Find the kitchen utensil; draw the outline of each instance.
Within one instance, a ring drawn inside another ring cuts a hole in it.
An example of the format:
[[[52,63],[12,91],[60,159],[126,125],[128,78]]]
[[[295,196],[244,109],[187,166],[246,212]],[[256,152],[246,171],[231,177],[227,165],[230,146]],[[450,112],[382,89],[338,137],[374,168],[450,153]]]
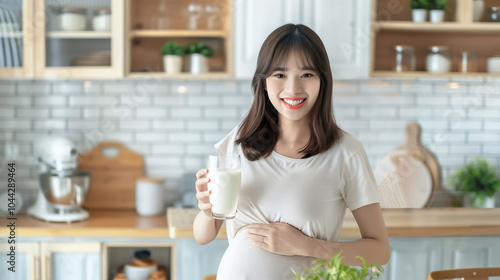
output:
[[[378,185],[380,186],[388,176],[396,175],[398,180],[401,185],[401,192],[403,197],[407,204],[407,207],[428,207],[430,204],[440,183],[440,170],[439,165],[436,159],[420,142],[420,126],[416,123],[408,123],[405,127],[405,142],[401,145],[390,151],[380,162],[374,170],[374,174]]]
[[[76,169],[77,158],[75,145],[69,140],[64,138],[50,137],[46,137],[35,140],[34,150],[35,155],[42,164],[39,176],[39,191],[35,204],[28,209],[28,214],[34,217],[45,221],[58,222],[69,222],[85,220],[89,217],[88,212],[84,209],[81,206],[89,189],[90,175],[88,172],[82,172]]]
[[[89,209],[112,209],[135,210],[135,186],[137,179],[144,176],[144,161],[141,155],[130,150],[123,145],[117,142],[102,142],[91,150],[79,156],[78,165],[79,170],[89,172],[93,175],[90,183],[91,187],[86,199],[84,206]],[[108,157],[103,154],[106,149],[114,149],[119,153],[113,157]]]
[[[140,215],[145,216],[151,216],[155,215],[164,214],[166,209],[165,207],[164,194],[164,184],[163,186],[164,179],[162,178],[143,177],[137,179],[136,188],[136,210]]]

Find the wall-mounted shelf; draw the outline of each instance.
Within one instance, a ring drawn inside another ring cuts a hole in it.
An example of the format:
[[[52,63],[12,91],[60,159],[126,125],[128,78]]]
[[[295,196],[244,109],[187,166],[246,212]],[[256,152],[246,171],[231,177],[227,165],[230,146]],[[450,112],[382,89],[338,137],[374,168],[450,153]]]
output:
[[[211,38],[209,37],[218,38],[226,38],[228,35],[225,30],[161,30],[152,29],[148,30],[132,30],[130,34],[131,38],[144,37],[165,37],[163,38],[172,37],[200,37]]]
[[[377,21],[374,25],[377,31],[382,30],[406,31],[411,32],[468,32],[491,33],[500,33],[500,23],[457,23],[453,22],[433,23],[428,22],[420,23],[416,23],[405,21]]]

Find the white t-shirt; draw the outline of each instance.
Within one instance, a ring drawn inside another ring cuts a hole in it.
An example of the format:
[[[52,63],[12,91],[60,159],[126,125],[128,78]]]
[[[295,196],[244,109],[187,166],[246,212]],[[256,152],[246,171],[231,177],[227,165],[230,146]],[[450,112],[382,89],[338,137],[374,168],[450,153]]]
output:
[[[308,236],[329,241],[337,241],[340,234],[347,206],[351,211],[363,206],[379,202],[376,184],[371,167],[362,144],[352,135],[346,132],[342,138],[327,151],[305,159],[288,158],[274,151],[266,158],[250,162],[244,155],[240,145],[233,144],[237,138],[238,126],[214,146],[219,153],[238,153],[241,158],[242,185],[235,218],[226,222],[229,245],[220,263],[217,275],[217,280],[240,280],[245,279],[256,280],[273,279],[271,280],[295,279],[292,269],[300,275],[304,267],[309,267],[314,258],[299,256],[285,256],[272,253],[256,247],[248,243],[244,231],[246,225],[257,223],[285,222],[299,229]]]

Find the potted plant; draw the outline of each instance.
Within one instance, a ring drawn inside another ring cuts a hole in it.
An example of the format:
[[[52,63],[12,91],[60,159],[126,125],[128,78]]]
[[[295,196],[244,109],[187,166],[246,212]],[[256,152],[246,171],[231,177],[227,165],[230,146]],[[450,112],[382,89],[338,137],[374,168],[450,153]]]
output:
[[[429,0],[430,20],[431,22],[436,23],[443,22],[444,18],[444,13],[448,8],[448,0]]]
[[[170,41],[165,43],[162,47],[161,51],[163,56],[164,69],[167,74],[175,74],[181,72],[182,64],[182,56],[184,52],[182,48],[174,41]]]
[[[415,22],[425,22],[427,14],[427,10],[429,6],[429,0],[410,0],[410,8],[412,11],[412,20]]]
[[[204,73],[209,71],[208,66],[207,57],[211,56],[213,52],[211,48],[205,45],[201,42],[189,44],[185,47],[185,53],[190,55],[190,72],[193,74],[197,74]]]
[[[306,268],[303,270],[302,275],[298,275],[294,270],[293,272],[298,280],[333,280],[337,279],[348,280],[366,280],[379,279],[379,275],[383,273],[383,269],[380,265],[367,264],[366,260],[359,256],[357,258],[362,259],[363,265],[360,269],[342,263],[341,251],[331,258],[330,262],[320,259],[315,260],[312,262],[313,268]]]
[[[449,177],[450,185],[454,187],[456,191],[461,191],[464,195],[464,206],[471,207],[494,208],[494,195],[500,190],[500,178],[497,176],[495,167],[490,166],[487,160],[483,158],[477,158],[476,160],[459,169]]]

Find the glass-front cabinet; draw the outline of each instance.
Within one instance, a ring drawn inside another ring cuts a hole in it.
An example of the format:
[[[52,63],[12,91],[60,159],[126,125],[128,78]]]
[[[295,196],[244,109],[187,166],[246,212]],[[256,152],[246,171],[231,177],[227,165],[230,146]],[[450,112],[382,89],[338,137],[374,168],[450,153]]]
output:
[[[33,46],[32,42],[34,41],[33,30],[36,23],[32,19],[33,14],[31,0],[0,0],[0,77],[34,77],[33,58]]]
[[[123,25],[123,5],[122,0],[94,0],[90,1],[72,0],[47,0],[34,2],[35,14],[34,19],[38,22],[35,26],[36,33],[35,38],[35,77],[54,78],[60,77],[69,78],[110,78],[123,76]]]

